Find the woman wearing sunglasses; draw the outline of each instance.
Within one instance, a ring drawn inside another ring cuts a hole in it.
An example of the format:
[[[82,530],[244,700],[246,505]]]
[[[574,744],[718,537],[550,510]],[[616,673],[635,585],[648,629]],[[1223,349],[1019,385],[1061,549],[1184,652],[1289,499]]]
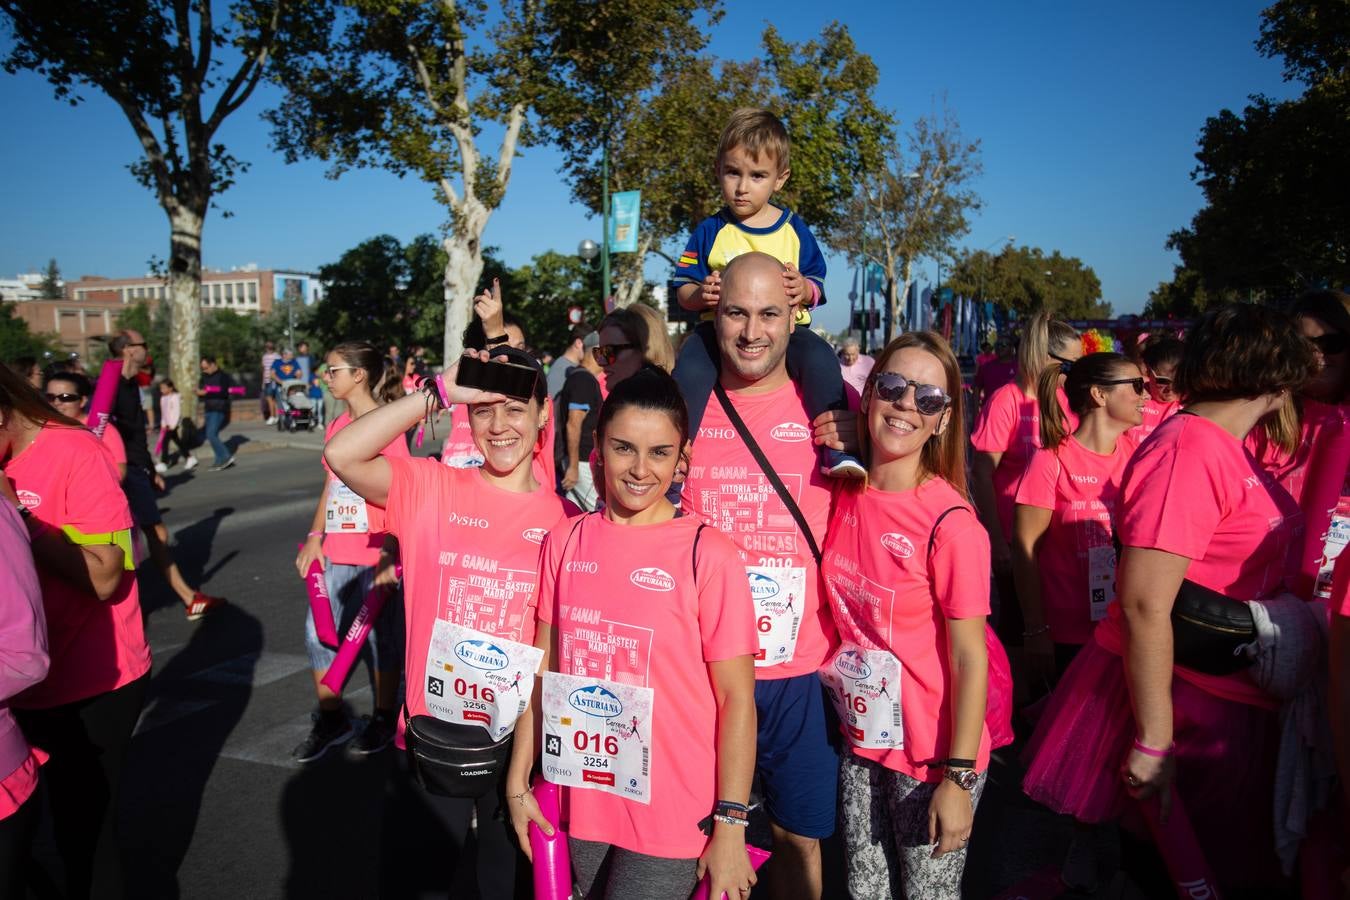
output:
[[[1115,593],[1114,511],[1124,469],[1136,445],[1126,434],[1141,423],[1147,389],[1139,367],[1119,353],[1094,353],[1042,373],[1039,394],[1041,448],[1035,452],[1020,483],[1016,499],[1013,548],[1017,593],[1024,619],[1024,651],[1028,675],[1043,692],[1053,685],[1102,618]],[[1072,431],[1057,398],[1061,373],[1070,410],[1079,421]]]
[[[1264,468],[1297,500],[1306,518],[1302,548],[1290,557],[1289,585],[1298,596],[1328,598],[1335,564],[1350,533],[1350,483],[1345,476],[1350,460],[1350,326],[1350,295],[1334,291],[1314,291],[1300,297],[1290,310],[1301,333],[1312,345],[1316,368],[1313,378],[1295,395],[1294,400],[1250,435],[1247,445]]]
[[[72,372],[63,372],[47,376],[43,389],[46,400],[61,414],[87,425],[88,415],[87,405],[92,393],[92,386],[87,376]],[[118,429],[106,426],[101,436],[102,442],[111,454],[120,478],[125,476],[127,461],[125,446]]]
[[[674,352],[664,324],[655,310],[642,304],[635,305],[616,310],[602,319],[598,328],[599,345],[592,350],[594,357],[604,370],[604,384],[607,391],[637,372],[647,362],[669,372],[673,370]]]
[[[1241,603],[1271,598],[1282,589],[1284,561],[1302,519],[1290,494],[1257,467],[1242,442],[1261,419],[1282,407],[1312,374],[1312,351],[1283,312],[1256,305],[1236,304],[1207,313],[1189,334],[1177,380],[1188,407],[1164,423],[1137,450],[1123,473],[1115,523],[1121,546],[1117,598],[1060,680],[1030,741],[1024,791],[1035,800],[1086,823],[1117,821],[1145,840],[1168,822],[1189,822],[1222,894],[1266,897],[1279,895],[1273,821],[1278,701],[1261,688],[1231,650],[1236,639],[1220,636],[1226,627],[1203,624],[1242,612]],[[1172,886],[1144,885],[1149,897],[1172,894]],[[1179,845],[1170,839],[1159,847],[1166,856]]]
[[[1140,355],[1148,392],[1144,407],[1142,424],[1128,434],[1136,445],[1180,409],[1180,398],[1175,389],[1176,371],[1181,361],[1184,350],[1182,342],[1173,336],[1152,336],[1146,343]]]
[[[985,622],[989,611],[988,538],[966,494],[960,370],[947,342],[932,332],[913,332],[896,339],[883,350],[862,395],[858,432],[869,478],[861,485],[839,487],[821,569],[842,643],[820,672],[851,744],[840,768],[840,805],[851,897],[958,898],[976,805],[984,787],[991,737],[985,722],[989,663]]]
[[[361,609],[364,599],[377,583],[396,590],[395,566],[398,561],[398,542],[386,533],[383,510],[354,493],[324,462],[324,482],[307,536],[294,563],[302,580],[316,560],[322,566],[332,615],[339,636],[344,634]],[[341,343],[327,355],[324,376],[334,397],[346,403],[346,410],[326,427],[325,443],[374,410],[403,396],[400,372],[387,364],[377,348],[366,342]],[[393,739],[397,714],[397,698],[402,652],[399,597],[386,602],[369,633],[363,655],[368,654],[374,675],[374,711],[351,749],[359,756],[382,751]],[[318,707],[310,733],[292,752],[292,758],[301,763],[313,762],[331,748],[350,740],[355,732],[339,696],[320,681],[336,658],[336,649],[320,643],[311,606],[305,620],[305,641],[317,693]],[[411,455],[402,437],[385,445],[380,452],[389,459],[406,459]]]
[[[998,610],[994,625],[1005,646],[1020,648],[1024,629],[1013,582],[1011,545],[1016,488],[1034,451],[1040,446],[1037,388],[1042,373],[1049,369],[1059,375],[1061,363],[1076,361],[1084,352],[1079,334],[1070,326],[1039,312],[1026,322],[1018,348],[1018,372],[1016,380],[996,390],[981,409],[972,434],[971,489],[980,517],[989,535],[994,576],[998,594]],[[1059,402],[1073,429],[1077,423],[1060,391]]]

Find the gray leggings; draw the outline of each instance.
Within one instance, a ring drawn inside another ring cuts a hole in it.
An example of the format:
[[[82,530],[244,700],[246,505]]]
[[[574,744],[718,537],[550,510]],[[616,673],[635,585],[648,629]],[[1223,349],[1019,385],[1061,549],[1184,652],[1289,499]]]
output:
[[[931,858],[932,846],[928,840],[928,809],[937,784],[925,783],[848,752],[841,762],[839,781],[840,820],[843,830],[850,896],[861,900],[884,897],[922,898],[926,900],[960,900],[962,879],[968,851],[950,852],[937,859]],[[972,793],[972,803],[977,805],[987,779],[984,773]]]
[[[580,898],[591,900],[688,900],[696,885],[697,859],[672,859],[650,856],[608,844],[569,838],[568,842],[575,881],[581,891]]]

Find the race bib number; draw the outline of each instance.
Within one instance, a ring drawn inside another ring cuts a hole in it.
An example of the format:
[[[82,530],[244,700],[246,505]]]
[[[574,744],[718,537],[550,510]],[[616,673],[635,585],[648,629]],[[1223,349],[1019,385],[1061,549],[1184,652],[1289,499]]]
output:
[[[334,477],[330,481],[327,499],[325,526],[325,533],[369,533],[369,524],[366,504],[364,499],[354,492],[339,479]]]
[[[427,653],[424,701],[429,714],[443,721],[482,726],[496,742],[513,730],[532,693],[535,674],[543,658],[542,650],[438,619],[434,625]]]
[[[542,705],[544,733],[542,759],[545,778],[554,784],[601,791],[645,804],[650,804],[650,752],[654,691],[650,688],[593,678],[548,672],[543,676]]]
[[[898,749],[905,746],[901,705],[901,665],[894,655],[884,650],[866,650],[850,642],[844,642],[818,673],[827,688],[845,732],[854,746],[870,749]]]
[[[1315,596],[1324,599],[1330,599],[1334,568],[1337,560],[1350,540],[1350,509],[1343,502],[1332,517],[1325,541],[1314,592]]]
[[[1095,622],[1106,618],[1108,605],[1115,599],[1116,566],[1117,560],[1114,548],[1108,545],[1088,548],[1088,596],[1091,621]]]
[[[765,667],[791,661],[794,657],[805,601],[805,569],[801,567],[779,567],[747,566],[746,570],[755,611],[759,648],[755,656],[755,667]]]

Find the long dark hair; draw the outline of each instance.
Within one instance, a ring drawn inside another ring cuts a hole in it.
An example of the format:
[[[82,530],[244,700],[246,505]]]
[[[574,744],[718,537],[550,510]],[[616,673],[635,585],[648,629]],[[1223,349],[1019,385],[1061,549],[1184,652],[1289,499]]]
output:
[[[401,373],[394,372],[395,367],[390,359],[385,356],[373,345],[366,341],[347,341],[334,346],[331,352],[337,355],[347,364],[363,370],[366,374],[366,385],[374,400],[382,405],[397,399],[404,395]]]
[[[1058,401],[1058,379],[1061,374],[1067,375],[1064,387],[1070,410],[1081,419],[1092,409],[1091,387],[1120,376],[1116,373],[1124,366],[1134,367],[1134,363],[1122,354],[1111,352],[1100,352],[1083,356],[1071,364],[1059,364],[1048,367],[1042,372],[1037,385],[1040,438],[1042,447],[1054,449],[1064,442],[1071,433],[1067,419]]]
[[[616,385],[602,404],[596,427],[597,444],[602,442],[609,423],[621,410],[631,407],[662,412],[667,414],[680,435],[681,450],[689,438],[689,420],[687,408],[677,383],[665,370],[651,363],[645,363],[634,375]]]
[[[56,411],[34,387],[24,378],[15,373],[8,366],[0,366],[0,412],[6,420],[16,414],[40,426],[50,424],[55,424],[80,428],[84,427],[81,423]]]

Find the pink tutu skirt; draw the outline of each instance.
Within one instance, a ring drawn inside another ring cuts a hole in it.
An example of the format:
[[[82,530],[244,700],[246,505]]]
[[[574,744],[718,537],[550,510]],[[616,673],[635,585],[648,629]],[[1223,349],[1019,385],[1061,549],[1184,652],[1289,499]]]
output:
[[[1272,825],[1275,758],[1278,734],[1276,713],[1217,697],[1180,678],[1172,679],[1177,801],[1184,805],[1208,862],[1223,883],[1274,883],[1278,878]],[[1130,827],[1142,821],[1119,773],[1136,733],[1122,659],[1093,640],[1075,658],[1052,695],[1025,752],[1028,765],[1022,788],[1028,796],[1050,808],[1088,823],[1119,821]]]

